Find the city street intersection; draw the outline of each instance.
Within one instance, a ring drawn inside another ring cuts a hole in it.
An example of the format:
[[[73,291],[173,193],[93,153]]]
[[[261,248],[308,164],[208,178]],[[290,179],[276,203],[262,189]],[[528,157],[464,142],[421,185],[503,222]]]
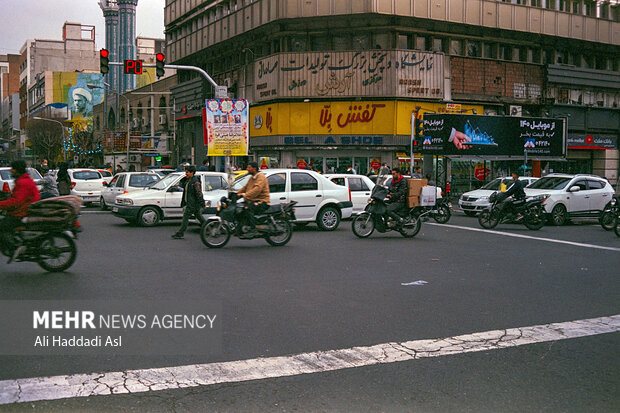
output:
[[[618,268],[620,261],[620,242],[613,232],[606,232],[593,220],[560,227],[546,226],[535,232],[518,225],[501,225],[493,231],[482,230],[475,219],[456,213],[446,226],[426,221],[417,237],[408,240],[393,232],[359,240],[352,234],[350,221],[344,221],[335,232],[321,232],[313,225],[296,230],[290,243],[282,248],[271,247],[263,240],[245,241],[233,238],[224,249],[210,250],[201,243],[195,224],[180,241],[170,238],[180,223],[174,220],[154,228],[133,227],[110,214],[89,209],[80,217],[84,230],[78,241],[78,260],[66,273],[48,274],[32,263],[0,264],[0,297],[5,300],[217,300],[222,303],[222,352],[212,356],[0,356],[0,411],[27,411],[37,407],[50,411],[189,411],[533,411],[618,411],[620,320]]]

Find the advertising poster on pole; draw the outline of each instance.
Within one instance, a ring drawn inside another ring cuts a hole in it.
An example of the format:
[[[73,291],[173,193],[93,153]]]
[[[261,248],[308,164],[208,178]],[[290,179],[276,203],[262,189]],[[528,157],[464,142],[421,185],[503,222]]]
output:
[[[206,107],[203,113],[203,120],[205,143],[208,148],[208,156],[247,156],[248,152],[248,104],[246,100],[238,99],[206,99]]]
[[[522,156],[526,151],[530,156],[562,157],[566,155],[566,126],[563,119],[498,116],[465,115],[447,114],[434,114],[424,113],[421,152],[427,154],[466,155]]]

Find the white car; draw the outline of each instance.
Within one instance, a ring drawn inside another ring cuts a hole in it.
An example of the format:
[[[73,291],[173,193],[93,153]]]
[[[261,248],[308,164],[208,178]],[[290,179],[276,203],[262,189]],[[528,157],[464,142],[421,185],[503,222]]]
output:
[[[614,190],[609,182],[605,179],[595,175],[580,174],[576,175],[562,174],[550,174],[540,179],[525,189],[526,195],[530,196],[541,195],[550,195],[543,204],[550,221],[555,225],[562,225],[571,217],[598,217],[600,213],[611,200],[614,194]]]
[[[105,181],[100,172],[94,169],[88,169],[82,168],[80,169],[68,169],[68,173],[71,180],[71,195],[76,195],[81,197],[85,205],[89,205],[94,202],[98,202],[101,196],[101,192],[104,187],[104,183]]]
[[[466,215],[473,216],[490,206],[489,198],[491,194],[497,191],[500,191],[502,182],[508,190],[513,184],[513,180],[512,177],[505,177],[503,178],[496,178],[492,180],[478,189],[464,193],[459,199],[459,205]],[[519,181],[523,182],[526,187],[530,185],[540,178],[532,177],[518,177]]]
[[[186,174],[181,172],[175,172],[168,175],[144,190],[131,192],[127,194],[117,195],[112,211],[117,216],[122,218],[131,223],[137,223],[142,226],[153,226],[165,219],[182,218],[183,212],[181,205],[183,190],[177,185]],[[215,206],[221,197],[227,195],[227,175],[223,173],[198,171],[195,176],[200,177],[206,207]]]
[[[11,174],[11,167],[0,167],[0,200],[2,200],[10,197],[15,183],[14,179]],[[40,181],[42,178],[41,174],[34,168],[27,167],[27,171],[31,177],[35,182],[39,191],[42,189]]]
[[[351,193],[351,200],[353,204],[353,214],[358,214],[364,211],[364,209],[367,205],[373,188],[375,184],[371,179],[364,175],[344,174],[326,174],[325,177],[338,185],[344,186],[350,189]]]
[[[143,189],[158,181],[161,177],[157,174],[148,172],[124,172],[116,174],[111,181],[101,192],[99,203],[102,210],[106,210],[110,207],[114,206],[115,198],[119,195],[124,194]]]
[[[101,174],[106,183],[108,184],[112,181],[113,177],[113,175],[111,172],[106,169],[98,169],[97,171]]]
[[[268,169],[262,171],[268,179],[270,189],[271,205],[296,201],[295,210],[296,224],[301,225],[315,221],[321,230],[330,231],[337,229],[341,219],[351,218],[353,206],[351,199],[351,192],[348,188],[335,184],[324,176],[314,171],[297,169]],[[237,191],[242,188],[250,177],[249,173],[240,177],[233,183],[232,191]]]

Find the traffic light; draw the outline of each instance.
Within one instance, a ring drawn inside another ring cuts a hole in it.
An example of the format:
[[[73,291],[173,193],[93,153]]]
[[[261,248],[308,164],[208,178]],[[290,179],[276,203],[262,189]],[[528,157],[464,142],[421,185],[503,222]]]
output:
[[[416,131],[413,144],[414,144],[414,148],[421,149],[424,137],[424,124],[423,119],[415,117],[417,118],[415,119],[416,125]]]
[[[109,71],[109,51],[106,49],[101,49],[100,52],[100,73],[104,74],[104,75],[108,73]]]
[[[165,64],[165,55],[162,53],[157,53],[156,58],[156,74],[157,78],[164,76],[165,70],[164,68]]]

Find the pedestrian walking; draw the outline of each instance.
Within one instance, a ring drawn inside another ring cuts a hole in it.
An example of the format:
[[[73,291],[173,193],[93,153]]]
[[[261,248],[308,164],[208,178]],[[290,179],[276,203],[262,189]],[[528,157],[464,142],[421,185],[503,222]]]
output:
[[[59,170],[56,176],[57,187],[59,195],[61,196],[65,195],[69,195],[71,191],[71,180],[68,173],[68,166],[66,162],[62,162],[59,166]]]
[[[57,185],[56,177],[53,175],[52,171],[54,168],[53,164],[50,169],[47,170],[41,181],[42,187],[40,195],[40,199],[45,199],[59,196],[59,193]]]
[[[203,197],[201,182],[199,177],[195,176],[196,170],[196,166],[192,165],[186,168],[185,173],[185,177],[179,182],[179,186],[183,187],[184,189],[181,206],[185,207],[183,215],[183,220],[181,226],[177,232],[171,236],[175,239],[183,239],[185,230],[186,230],[191,217],[195,217],[200,222],[201,226],[205,221],[202,215],[202,209],[204,208],[205,204]]]
[[[379,175],[389,175],[391,172],[391,168],[386,164],[388,163],[384,162],[381,167],[379,171]]]

